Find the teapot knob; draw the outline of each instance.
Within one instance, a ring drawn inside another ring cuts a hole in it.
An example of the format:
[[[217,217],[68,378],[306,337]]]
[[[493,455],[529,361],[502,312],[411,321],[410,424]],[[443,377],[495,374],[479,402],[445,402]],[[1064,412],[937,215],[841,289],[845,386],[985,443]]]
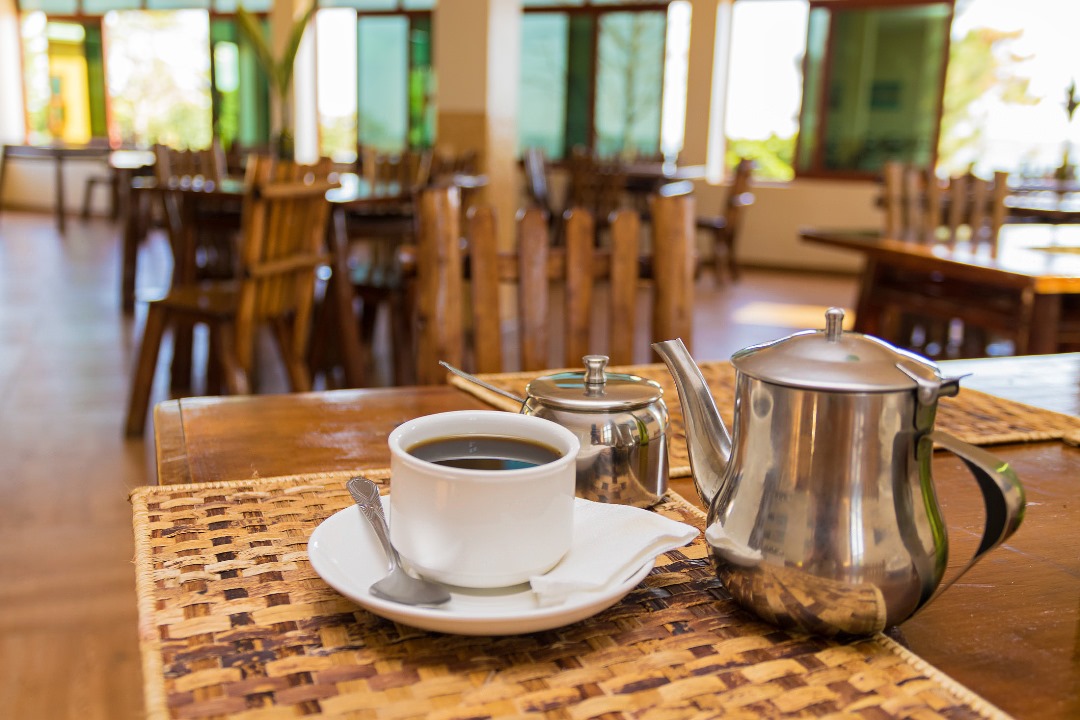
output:
[[[838,342],[843,332],[844,309],[837,307],[831,307],[825,312],[826,322],[826,329],[825,327],[826,339],[830,342]]]
[[[603,386],[606,382],[605,368],[609,360],[608,356],[602,355],[585,355],[583,361],[586,369],[584,381],[587,386]]]

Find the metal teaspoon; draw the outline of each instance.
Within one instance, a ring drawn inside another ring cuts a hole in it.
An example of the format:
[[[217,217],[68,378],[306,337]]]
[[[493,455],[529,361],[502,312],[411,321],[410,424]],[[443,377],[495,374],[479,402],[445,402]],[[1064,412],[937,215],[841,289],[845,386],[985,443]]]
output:
[[[388,529],[377,486],[370,480],[361,476],[350,478],[346,485],[351,495],[374,530],[386,554],[389,565],[389,573],[370,587],[369,591],[374,597],[409,605],[438,605],[448,602],[451,598],[450,594],[443,586],[427,580],[416,578],[408,574],[402,565],[398,554],[390,542]]]

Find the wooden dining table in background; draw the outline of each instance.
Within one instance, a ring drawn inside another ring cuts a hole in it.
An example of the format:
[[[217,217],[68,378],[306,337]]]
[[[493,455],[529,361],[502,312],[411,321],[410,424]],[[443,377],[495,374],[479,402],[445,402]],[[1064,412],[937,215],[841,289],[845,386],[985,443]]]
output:
[[[1080,450],[1060,440],[997,445],[990,449],[1013,467],[1027,489],[1028,511],[1020,531],[913,618],[889,633],[947,675],[1018,718],[1059,719],[1080,715],[1080,503],[1074,502],[1080,468]],[[155,409],[158,483],[198,483],[387,467],[389,460],[385,436],[405,419],[434,412],[485,407],[472,395],[452,387],[437,386],[232,398],[193,398],[164,402]],[[1021,401],[1038,401],[1054,411],[1076,413],[1080,406],[1080,353],[940,363],[944,374],[973,373],[962,385]],[[961,460],[943,454],[934,461],[935,482],[952,543],[948,580],[973,552],[983,527],[983,500]],[[689,500],[696,498],[690,477],[672,478],[671,487]]]
[[[25,161],[52,162],[54,171],[54,191],[53,206],[58,231],[63,235],[66,230],[66,215],[64,173],[65,160],[98,160],[105,161],[113,151],[108,145],[85,144],[81,145],[60,143],[40,145],[16,144],[0,144],[0,193],[2,193],[3,185],[9,163],[14,160]]]
[[[910,271],[964,283],[972,288],[971,303],[977,305],[982,294],[1002,290],[1031,298],[1031,321],[1021,328],[1026,353],[1041,354],[1059,352],[1063,327],[1079,322],[1075,300],[1080,298],[1080,225],[1004,224],[996,239],[987,241],[962,239],[925,241],[887,236],[877,230],[842,230],[803,228],[799,237],[810,243],[858,253],[865,258],[857,300],[855,329],[875,335],[882,335],[885,310],[877,293],[879,278],[894,272]],[[911,283],[910,307],[918,307],[921,284]],[[891,287],[895,294],[903,288]]]

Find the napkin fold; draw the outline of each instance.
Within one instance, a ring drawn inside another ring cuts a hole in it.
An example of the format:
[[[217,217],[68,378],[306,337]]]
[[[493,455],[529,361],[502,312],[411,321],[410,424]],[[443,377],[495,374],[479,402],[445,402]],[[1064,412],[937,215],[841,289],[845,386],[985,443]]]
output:
[[[544,574],[530,578],[530,584],[541,606],[558,605],[575,593],[599,591],[623,581],[646,562],[664,552],[686,545],[699,534],[697,528],[665,517],[646,509],[626,505],[603,503],[576,498],[574,509],[574,536],[570,550],[553,569]]]

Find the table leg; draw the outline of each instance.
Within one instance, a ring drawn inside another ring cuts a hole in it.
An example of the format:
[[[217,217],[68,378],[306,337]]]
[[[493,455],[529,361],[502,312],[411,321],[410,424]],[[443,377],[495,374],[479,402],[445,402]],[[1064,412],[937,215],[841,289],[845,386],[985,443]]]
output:
[[[856,315],[854,325],[856,331],[867,334],[878,335],[881,331],[880,304],[874,298],[874,288],[878,275],[878,268],[876,260],[868,258],[860,278],[860,284],[856,307]]]
[[[1055,353],[1059,352],[1059,343],[1058,339],[1062,317],[1062,295],[1056,294],[1035,294],[1032,305],[1032,316],[1028,325],[1027,347],[1017,354],[1028,354],[1037,355]]]
[[[139,217],[142,206],[143,196],[136,196],[132,183],[132,175],[127,171],[119,171],[119,187],[118,202],[122,226],[122,261],[121,294],[122,313],[133,314],[135,302],[135,290],[137,271],[137,259],[139,239],[139,231],[142,224]]]
[[[353,295],[348,273],[347,258],[348,241],[343,208],[334,207],[331,221],[332,227],[328,237],[331,259],[331,275],[326,288],[326,302],[333,302],[336,307],[335,315],[338,322],[338,334],[346,382],[349,387],[364,387],[364,364],[357,323],[353,306]]]
[[[63,175],[63,154],[57,153],[54,158],[55,178],[55,206],[58,231],[63,235],[65,232],[65,213],[64,198]]]

